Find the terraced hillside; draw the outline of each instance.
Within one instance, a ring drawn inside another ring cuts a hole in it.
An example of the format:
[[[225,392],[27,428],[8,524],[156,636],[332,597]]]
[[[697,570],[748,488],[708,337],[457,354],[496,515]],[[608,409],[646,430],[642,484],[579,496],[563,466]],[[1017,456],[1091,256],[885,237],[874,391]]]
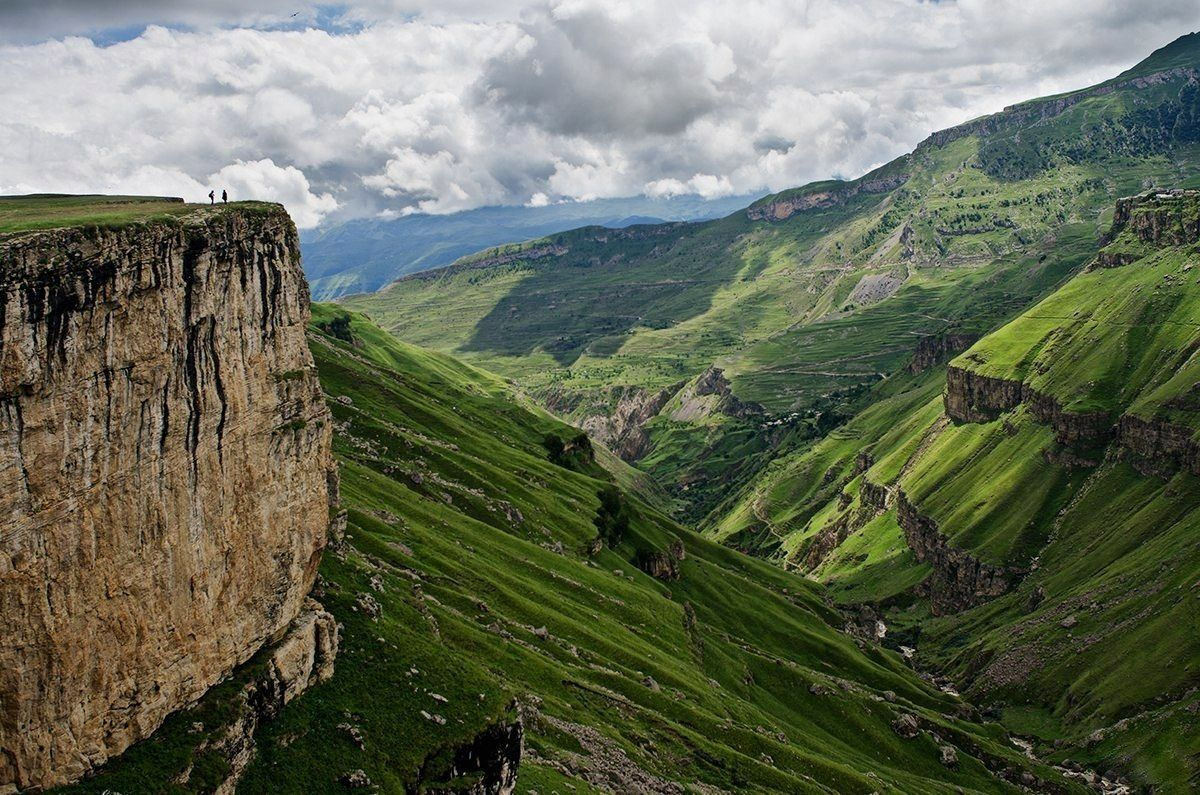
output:
[[[241,689],[264,663],[255,661],[192,710],[183,713],[76,791],[210,792],[236,768],[243,768],[239,792],[340,792],[351,786],[389,792],[510,783],[515,769],[519,792],[708,792],[739,789],[782,792],[1004,792],[1023,784],[1054,792],[1084,791],[1076,783],[1025,757],[995,724],[979,724],[969,706],[921,681],[896,654],[840,632],[844,620],[806,579],[709,541],[674,523],[613,484],[577,431],[518,401],[503,380],[445,356],[401,344],[360,316],[317,305],[310,341],[335,419],[346,532],[322,561],[319,596],[343,627],[333,680],[309,690],[248,739]]]
[[[583,229],[482,252],[446,268],[403,279],[381,292],[345,299],[407,341],[457,354],[513,379],[544,405],[585,428],[653,476],[674,497],[679,517],[700,519],[775,456],[808,445],[865,406],[880,379],[897,376],[913,361],[936,364],[1046,295],[1094,256],[1115,200],[1153,186],[1188,187],[1200,183],[1200,34],[1183,37],[1111,81],[1070,94],[1035,100],[930,136],[912,152],[856,180],[821,182],[770,196],[727,218],[705,223]],[[742,410],[734,412],[707,405],[677,411],[690,390],[711,387],[713,367]]]
[[[777,460],[708,531],[714,538],[767,552],[829,584],[838,601],[871,605],[924,663],[954,677],[970,697],[998,708],[1011,729],[1039,737],[1045,754],[1129,770],[1142,785],[1186,792],[1200,780],[1200,519],[1200,191],[1153,192],[1118,202],[1105,244],[1083,273],[940,369],[899,381],[866,410],[812,448]]]

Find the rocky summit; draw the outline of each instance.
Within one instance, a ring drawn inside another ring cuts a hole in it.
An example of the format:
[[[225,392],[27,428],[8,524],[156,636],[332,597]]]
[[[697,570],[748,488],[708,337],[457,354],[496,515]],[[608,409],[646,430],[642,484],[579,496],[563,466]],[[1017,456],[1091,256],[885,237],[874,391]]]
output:
[[[316,575],[338,489],[329,417],[305,339],[309,310],[294,226],[282,207],[263,205],[202,209],[165,205],[166,218],[137,214],[108,222],[9,232],[0,241],[0,542],[0,788],[45,787],[73,780],[154,731],[168,714],[191,703],[269,641],[280,637],[299,614]]]

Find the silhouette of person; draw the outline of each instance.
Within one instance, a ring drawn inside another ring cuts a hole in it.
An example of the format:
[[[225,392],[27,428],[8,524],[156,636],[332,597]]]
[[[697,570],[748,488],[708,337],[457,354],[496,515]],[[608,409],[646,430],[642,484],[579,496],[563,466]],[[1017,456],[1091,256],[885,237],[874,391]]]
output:
[[[223,203],[227,203],[228,199],[228,195],[226,190],[224,188],[222,191],[222,199]]]
[[[215,191],[211,190],[210,191],[208,195],[210,199],[210,204],[215,204]]]

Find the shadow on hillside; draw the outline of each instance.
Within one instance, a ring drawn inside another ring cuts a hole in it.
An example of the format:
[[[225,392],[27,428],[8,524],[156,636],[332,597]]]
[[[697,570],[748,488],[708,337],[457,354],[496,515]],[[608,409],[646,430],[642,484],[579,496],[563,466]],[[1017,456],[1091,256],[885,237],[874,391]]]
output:
[[[566,367],[586,352],[600,356],[612,355],[636,327],[667,328],[707,311],[717,290],[735,280],[746,265],[731,247],[739,232],[745,229],[746,221],[727,219],[691,227],[632,227],[626,230],[577,230],[557,237],[571,250],[564,256],[533,261],[531,274],[511,289],[478,324],[462,350],[509,356],[525,356],[542,349]]]
[[[822,234],[860,211],[864,205],[880,201],[876,195],[837,206],[805,212],[779,224],[753,224],[741,213],[707,223],[685,226],[634,226],[624,230],[582,229],[554,237],[571,250],[566,255],[532,262],[533,272],[504,296],[476,326],[473,336],[461,350],[508,356],[526,356],[539,349],[551,354],[558,363],[567,367],[586,352],[603,357],[616,352],[619,342],[637,327],[668,328],[708,311],[718,289],[740,278],[755,278],[766,266],[766,249],[777,244],[804,250]],[[750,231],[771,238],[770,246],[761,246],[751,259],[739,240]]]

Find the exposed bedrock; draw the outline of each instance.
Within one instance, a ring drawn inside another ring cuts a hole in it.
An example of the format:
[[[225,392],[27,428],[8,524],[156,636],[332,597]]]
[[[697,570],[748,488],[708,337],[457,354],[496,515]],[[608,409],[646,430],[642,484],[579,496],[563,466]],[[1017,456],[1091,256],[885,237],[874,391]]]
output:
[[[956,333],[948,333],[923,336],[919,342],[907,369],[911,373],[915,374],[924,372],[947,361],[955,355],[970,348],[979,338],[978,334]]]
[[[935,615],[944,615],[961,611],[987,600],[1004,594],[1025,572],[997,566],[980,561],[964,550],[953,547],[934,521],[922,515],[902,491],[898,489],[896,498],[897,520],[917,560],[931,564],[932,572],[922,586],[927,591]]]
[[[547,409],[574,422],[591,436],[628,462],[634,462],[646,453],[649,443],[649,435],[644,427],[684,385],[680,383],[655,392],[634,386],[615,387],[597,394],[587,394],[580,392],[549,392],[543,396],[542,400]]]
[[[309,294],[300,267],[296,229],[281,207],[202,210],[190,216],[108,229],[80,228],[29,233],[0,239],[0,539],[0,772],[0,785],[49,786],[72,780],[154,731],[168,714],[193,701],[297,618],[315,576],[337,492],[328,414],[305,339]]]
[[[1138,469],[1144,472],[1165,476],[1184,469],[1200,476],[1200,446],[1191,427],[1170,422],[1160,417],[1148,418],[1125,414],[1114,420],[1105,412],[1082,413],[1065,411],[1056,400],[1018,381],[984,376],[967,369],[951,366],[947,373],[947,387],[944,399],[946,414],[957,422],[989,422],[1003,413],[1025,404],[1037,420],[1053,428],[1057,442],[1066,446],[1116,443]]]

